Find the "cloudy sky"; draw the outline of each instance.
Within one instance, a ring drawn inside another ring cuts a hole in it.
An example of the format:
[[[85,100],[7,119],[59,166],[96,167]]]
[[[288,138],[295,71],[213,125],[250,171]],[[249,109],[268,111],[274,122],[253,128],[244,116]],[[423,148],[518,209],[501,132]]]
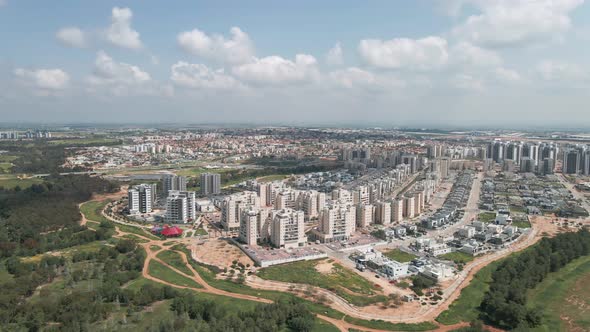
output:
[[[581,0],[417,0],[351,1],[347,0],[251,1],[164,1],[151,0],[119,1],[76,1],[0,0],[0,122],[225,123],[409,126],[550,127],[590,127],[590,5]]]

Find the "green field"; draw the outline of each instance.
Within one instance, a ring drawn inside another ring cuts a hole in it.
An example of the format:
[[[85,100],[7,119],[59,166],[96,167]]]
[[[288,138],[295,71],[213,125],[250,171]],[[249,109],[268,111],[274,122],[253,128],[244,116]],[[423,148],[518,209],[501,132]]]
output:
[[[48,141],[49,144],[56,145],[67,145],[71,146],[80,145],[91,145],[112,144],[120,142],[120,139],[106,138],[81,138],[77,139],[68,139],[52,140]]]
[[[394,249],[383,253],[383,255],[393,260],[403,263],[412,261],[413,259],[417,257],[417,256],[400,250],[398,249]]]
[[[106,222],[110,223],[110,220],[103,216],[101,212],[106,205],[112,201],[109,200],[102,201],[92,201],[86,202],[80,205],[80,210],[85,216],[89,220],[95,221],[99,223],[102,222]]]
[[[13,164],[8,162],[0,162],[0,173],[10,173],[12,168]]]
[[[43,183],[43,180],[39,178],[33,178],[19,179],[15,177],[11,176],[4,178],[0,177],[0,187],[4,187],[6,189],[13,189],[17,186],[18,186],[22,189],[28,188],[34,184],[38,184]]]
[[[323,259],[322,260],[306,261],[302,261],[268,267],[258,272],[258,276],[264,279],[317,286],[334,292],[351,303],[358,306],[363,306],[384,301],[386,297],[382,295],[378,295],[378,290],[366,279],[336,263],[333,265],[332,270],[328,273],[320,273],[316,268],[317,264],[329,263],[329,260]],[[357,294],[350,294],[352,292]]]
[[[531,308],[543,308],[543,324],[533,330],[535,331],[590,331],[590,314],[588,313],[590,304],[590,288],[588,285],[590,282],[590,256],[584,256],[571,262],[558,271],[550,274],[535,288],[529,291],[527,298],[527,306]]]
[[[467,263],[473,260],[475,258],[471,255],[466,253],[460,252],[451,252],[437,257],[440,259],[452,261],[458,264],[461,263]]]
[[[0,162],[4,162],[9,163],[19,158],[18,156],[12,155],[0,154]]]
[[[152,259],[149,264],[149,274],[154,277],[171,283],[177,285],[188,287],[199,288],[203,287],[195,281],[179,274],[172,270],[166,266]]]
[[[496,213],[494,212],[483,212],[478,215],[478,220],[482,222],[489,223],[494,222],[496,217]]]
[[[261,183],[266,182],[278,181],[283,180],[289,177],[289,175],[279,174],[275,174],[277,175],[270,175],[261,177],[256,180]]]
[[[516,221],[512,222],[512,225],[517,227],[520,228],[530,228],[531,226],[530,222],[528,221],[524,221],[524,220],[522,221]]]
[[[157,257],[171,266],[183,272],[188,275],[192,276],[193,274],[183,261],[181,255],[176,252],[168,250],[164,250],[157,254],[156,258]]]
[[[434,323],[428,322],[417,323],[413,324],[403,323],[393,323],[380,320],[373,320],[369,321],[363,320],[348,316],[343,319],[350,323],[361,326],[374,329],[378,329],[392,331],[427,331],[434,330],[438,327]]]
[[[501,261],[496,261],[486,266],[476,273],[469,285],[462,290],[460,296],[450,305],[448,309],[440,314],[436,319],[439,323],[446,325],[452,325],[463,321],[465,322],[469,322],[478,318],[479,314],[478,308],[483,300],[485,294],[489,288],[489,284],[491,281],[491,276]]]

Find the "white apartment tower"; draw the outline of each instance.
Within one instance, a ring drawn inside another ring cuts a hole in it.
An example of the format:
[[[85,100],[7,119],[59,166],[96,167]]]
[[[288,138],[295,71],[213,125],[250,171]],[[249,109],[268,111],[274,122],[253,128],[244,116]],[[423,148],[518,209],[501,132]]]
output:
[[[323,242],[328,242],[347,239],[355,232],[356,226],[356,207],[349,205],[336,204],[335,206],[324,208],[321,214],[319,228],[320,233],[319,236]]]
[[[166,200],[166,208],[165,221],[172,223],[185,223],[193,221],[196,219],[195,192],[191,191],[169,191],[169,194]]]
[[[202,195],[218,195],[221,191],[221,179],[220,174],[214,173],[204,173],[200,175],[200,190]]]
[[[271,241],[273,245],[279,248],[292,248],[304,246],[306,241],[304,226],[304,213],[301,211],[297,211],[290,209],[284,209],[277,212],[274,216],[271,229]]]
[[[391,203],[389,202],[378,202],[377,204],[376,202],[375,213],[375,219],[376,223],[384,225],[387,225],[391,223]]]
[[[163,192],[165,196],[167,196],[169,191],[173,190],[178,191],[186,191],[187,189],[187,185],[186,178],[182,176],[170,175],[166,175],[163,179]]]
[[[391,217],[392,222],[400,223],[403,219],[404,205],[404,200],[402,199],[396,199],[392,201],[392,219]]]
[[[148,184],[140,184],[142,185],[137,185],[128,190],[129,204],[129,214],[146,213],[152,213],[152,204],[154,201],[153,196],[152,185]]]
[[[369,226],[374,223],[374,220],[375,208],[373,205],[369,204],[360,204],[357,208],[357,214],[356,223],[358,228],[365,228]]]

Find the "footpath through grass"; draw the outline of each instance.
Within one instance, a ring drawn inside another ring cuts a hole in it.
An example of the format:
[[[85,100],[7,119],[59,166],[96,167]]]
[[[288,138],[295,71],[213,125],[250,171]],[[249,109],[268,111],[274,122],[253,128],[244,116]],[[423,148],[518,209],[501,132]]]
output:
[[[412,261],[413,259],[417,257],[418,256],[403,251],[399,249],[395,249],[388,251],[382,254],[390,259],[403,263]]]
[[[469,285],[462,290],[460,296],[450,305],[448,309],[441,313],[436,319],[439,323],[446,325],[451,325],[463,322],[469,322],[478,318],[479,316],[479,312],[478,308],[483,300],[484,296],[487,291],[492,280],[492,274],[501,262],[501,260],[489,264],[476,273]]]
[[[202,286],[195,281],[179,274],[172,270],[166,266],[152,259],[149,264],[149,274],[154,277],[173,284],[187,287],[202,288]]]
[[[155,256],[168,264],[181,271],[188,275],[193,276],[193,274],[183,261],[181,255],[176,252],[168,250],[164,250],[159,253]]]
[[[320,272],[315,268],[319,264],[330,264],[326,258],[321,260],[303,261],[272,266],[259,271],[258,276],[264,279],[301,284],[306,284],[326,289],[334,292],[352,304],[359,306],[364,306],[385,301],[386,297],[383,295],[379,295],[379,291],[366,279],[336,263],[333,264],[331,271],[324,273]]]
[[[535,288],[529,291],[527,298],[527,306],[531,308],[540,308],[543,312],[543,324],[532,330],[537,331],[590,331],[590,314],[588,313],[590,304],[590,256],[584,256],[571,262],[558,271],[550,274]]]

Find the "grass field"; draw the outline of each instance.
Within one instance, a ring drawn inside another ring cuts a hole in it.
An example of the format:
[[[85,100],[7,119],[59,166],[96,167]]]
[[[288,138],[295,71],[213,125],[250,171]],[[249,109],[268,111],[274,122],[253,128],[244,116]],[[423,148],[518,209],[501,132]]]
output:
[[[590,331],[590,316],[589,312],[590,300],[590,288],[588,285],[590,282],[590,256],[585,256],[571,262],[557,272],[551,273],[534,289],[529,291],[527,298],[527,306],[534,308],[544,308],[543,313],[543,325],[533,330],[536,331]]]
[[[512,223],[512,225],[521,228],[530,228],[531,226],[530,222],[528,221],[524,221],[525,220],[521,221],[516,221]]]
[[[0,162],[0,173],[10,173],[13,166],[13,164],[9,162]]]
[[[19,157],[14,155],[0,154],[0,162],[4,162],[9,163],[19,158]]]
[[[380,320],[373,320],[369,321],[363,320],[348,316],[343,319],[350,323],[361,326],[374,329],[378,329],[390,331],[427,331],[434,330],[438,327],[434,323],[428,322],[417,323],[413,324],[401,323],[393,323]]]
[[[192,276],[193,274],[183,261],[181,255],[176,252],[168,250],[164,250],[157,254],[157,258],[158,258],[177,269],[187,274]]]
[[[479,312],[477,309],[483,300],[485,292],[489,289],[492,274],[500,263],[500,261],[496,261],[486,266],[476,273],[469,285],[462,290],[460,296],[450,305],[448,309],[440,314],[436,319],[439,323],[446,325],[452,325],[463,321],[468,322],[478,318]]]
[[[458,264],[461,263],[467,263],[473,260],[475,258],[471,255],[466,253],[460,252],[452,252],[437,257],[441,259],[452,261]]]
[[[413,259],[417,257],[418,256],[412,255],[414,254],[407,253],[398,249],[394,249],[383,253],[383,255],[393,260],[403,263],[412,261]]]
[[[116,143],[121,141],[119,139],[107,138],[81,138],[77,139],[71,139],[51,140],[47,142],[53,145],[73,145],[71,146],[80,145],[90,145],[111,144]]]
[[[206,231],[201,227],[199,227],[199,229],[198,227],[194,233],[194,236],[204,235],[208,235],[208,232]]]
[[[478,215],[478,220],[482,222],[489,223],[494,222],[496,217],[496,216],[495,212],[483,212]]]
[[[279,174],[275,174],[277,175],[270,175],[258,178],[258,182],[263,183],[263,182],[267,182],[278,181],[286,179],[290,175]]]
[[[149,264],[149,274],[154,277],[174,284],[188,287],[199,288],[203,287],[195,281],[191,279],[185,277],[179,274],[162,264],[152,259]]]
[[[386,298],[382,295],[378,295],[377,289],[367,280],[338,264],[333,264],[332,270],[328,273],[321,273],[315,268],[319,264],[326,263],[329,261],[324,259],[323,260],[303,261],[273,266],[261,270],[257,275],[264,279],[303,284],[307,284],[331,290],[351,303],[358,306],[363,306],[384,301]],[[352,295],[350,292],[357,293]]]
[[[4,178],[0,178],[0,187],[4,187],[6,189],[13,189],[17,186],[18,186],[22,189],[28,188],[34,184],[38,184],[43,183],[43,179],[35,178],[19,179],[15,177],[12,176]]]
[[[101,212],[104,207],[111,201],[109,200],[105,200],[103,201],[91,201],[83,203],[80,207],[81,212],[85,215],[87,219],[98,222],[99,223],[104,222],[111,222],[107,218],[103,216]]]

